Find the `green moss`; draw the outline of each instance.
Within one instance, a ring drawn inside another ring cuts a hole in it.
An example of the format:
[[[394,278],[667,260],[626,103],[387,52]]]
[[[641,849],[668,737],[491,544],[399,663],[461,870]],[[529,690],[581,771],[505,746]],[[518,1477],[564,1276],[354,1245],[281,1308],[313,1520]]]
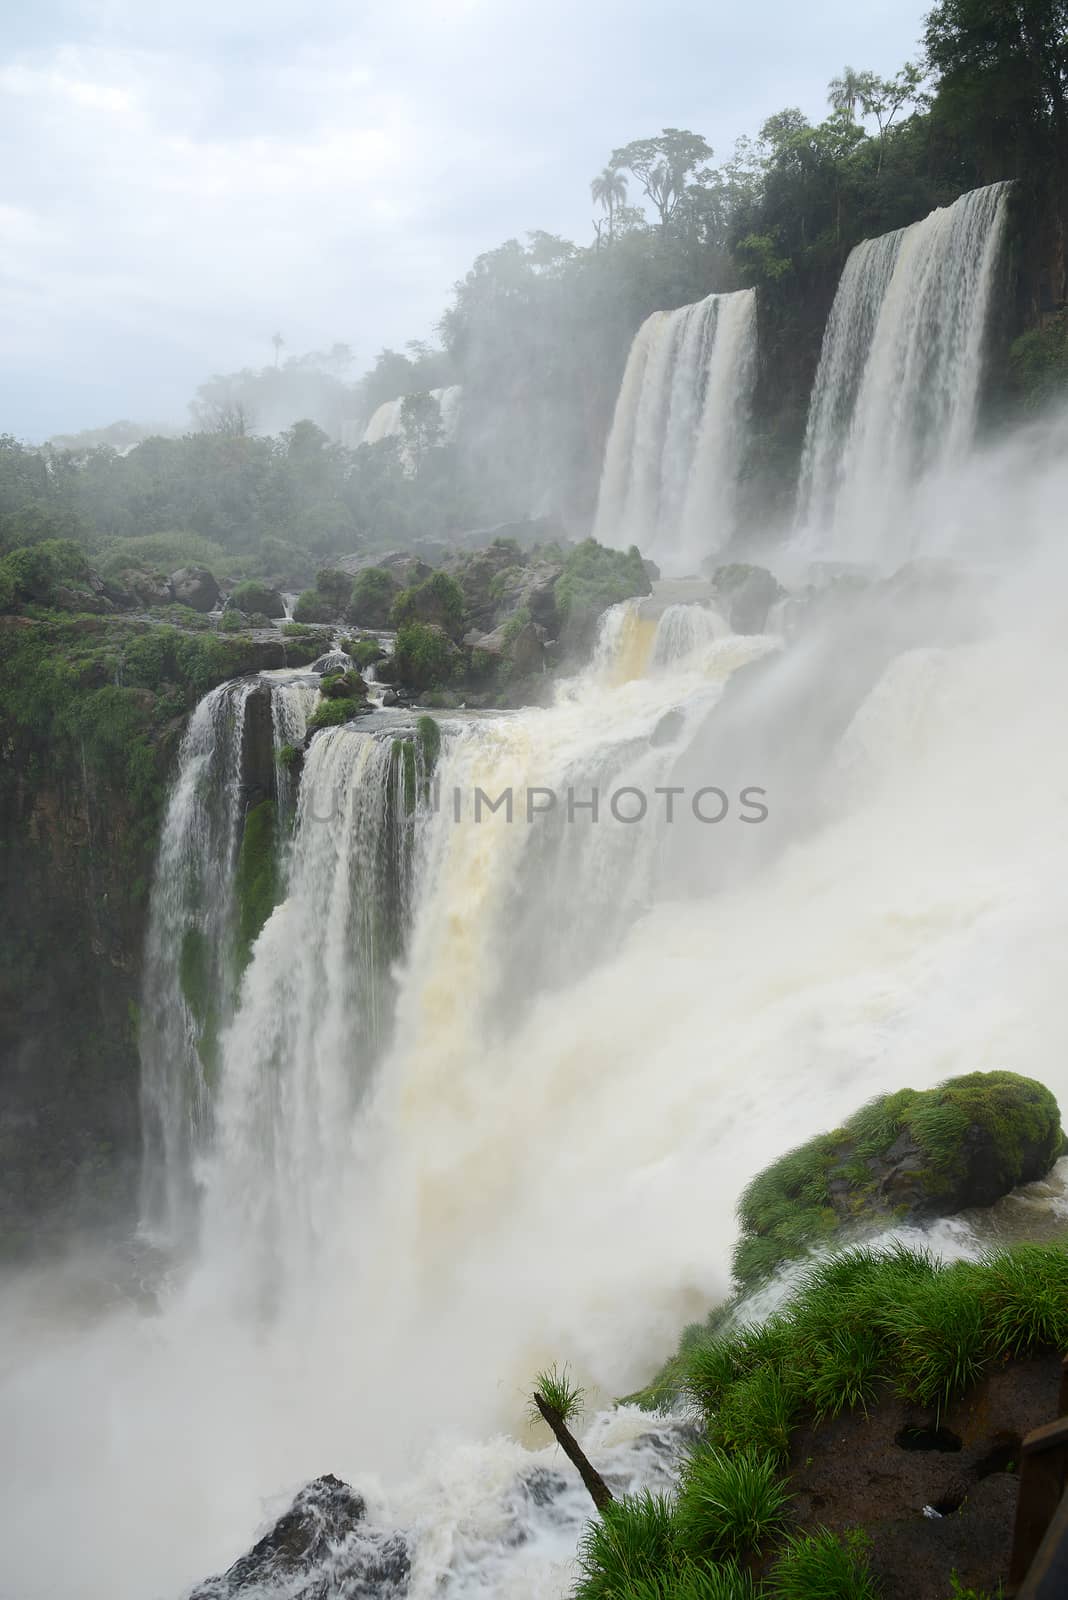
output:
[[[1041,326],[1024,334],[1015,340],[1009,352],[1009,367],[1012,384],[1024,407],[1036,410],[1068,390],[1068,311],[1060,311]]]
[[[253,944],[279,900],[280,895],[277,842],[277,809],[274,801],[267,799],[253,807],[246,815],[234,881],[237,912],[236,939],[238,965],[242,968],[247,964]]]
[[[422,715],[416,723],[416,735],[422,755],[425,776],[429,778],[432,774],[440,753],[441,745],[441,734],[439,725],[435,719],[427,715]]]
[[[290,771],[299,766],[302,759],[302,751],[297,747],[287,743],[279,749],[277,758],[280,765]]]
[[[311,734],[323,728],[342,725],[352,720],[366,710],[366,702],[364,698],[343,697],[339,698],[323,698],[317,705],[307,724],[308,733]]]
[[[407,624],[437,624],[452,640],[459,640],[464,630],[465,603],[462,589],[454,579],[444,572],[436,571],[421,584],[402,591],[393,602],[390,613],[390,625],[398,629]]]
[[[833,1134],[819,1136],[781,1158],[751,1181],[739,1201],[740,1239],[734,1255],[734,1273],[740,1284],[753,1284],[832,1234],[844,1223],[870,1216],[920,1214],[942,1196],[952,1196],[967,1176],[979,1133],[983,1153],[985,1182],[1004,1193],[1029,1176],[1028,1160],[1047,1171],[1061,1150],[1063,1137],[1056,1099],[1042,1084],[1005,1071],[964,1075],[929,1091],[902,1090],[869,1103]],[[905,1174],[904,1187],[884,1196],[879,1187],[885,1168],[879,1165],[900,1137],[919,1151],[913,1167]]]
[[[347,614],[350,623],[367,627],[384,627],[388,623],[390,608],[398,590],[398,586],[391,573],[384,569],[371,567],[359,572],[352,584]]]
[[[181,992],[192,1014],[199,1024],[203,1024],[207,1015],[213,991],[210,948],[202,930],[191,926],[184,934],[179,956],[179,977]]]

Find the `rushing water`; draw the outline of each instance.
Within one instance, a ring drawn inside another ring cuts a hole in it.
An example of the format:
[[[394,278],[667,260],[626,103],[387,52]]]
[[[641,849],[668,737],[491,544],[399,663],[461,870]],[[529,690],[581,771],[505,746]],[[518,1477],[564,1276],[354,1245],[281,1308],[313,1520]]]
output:
[[[531,1374],[548,1361],[568,1361],[590,1393],[587,1446],[618,1488],[669,1483],[678,1427],[603,1404],[643,1383],[688,1323],[726,1295],[737,1195],[754,1171],[883,1091],[1001,1066],[1033,1075],[1068,1097],[1068,1026],[1061,971],[1068,912],[1049,886],[1068,880],[1068,757],[1058,731],[1068,680],[1062,609],[1068,424],[1058,419],[982,455],[944,461],[944,498],[909,500],[903,524],[920,550],[954,553],[956,565],[917,563],[884,583],[799,585],[790,637],[733,635],[704,592],[672,590],[608,612],[593,661],[541,709],[441,718],[436,800],[424,743],[406,716],[387,712],[315,736],[297,792],[278,776],[285,891],[239,975],[230,958],[248,681],[211,692],[191,719],[167,816],[153,900],[143,1040],[150,1217],[199,1213],[197,1243],[160,1259],[140,1244],[6,1284],[0,1426],[20,1466],[1,1508],[6,1593],[20,1600],[171,1598],[232,1561],[305,1480],[331,1470],[364,1492],[372,1526],[402,1533],[412,1554],[412,1600],[562,1600],[586,1506],[565,1462],[523,1422]],[[312,691],[301,675],[271,676],[273,749],[301,743]],[[870,298],[868,352],[842,415],[859,416],[890,289]],[[933,1235],[949,1251],[976,1248],[969,1225],[956,1221]],[[217,1042],[209,1072],[203,1050],[205,992]],[[763,820],[743,799],[762,791]]]
[[[800,515],[808,544],[856,559],[900,560],[910,553],[913,541],[902,538],[905,507],[917,478],[963,459],[974,434],[988,313],[1003,234],[1008,184],[997,184],[971,192],[909,227],[857,246],[846,264],[826,331],[811,404],[801,474]]]
[[[727,544],[736,530],[737,491],[743,466],[756,354],[756,292],[751,291],[709,296],[697,304],[651,315],[637,332],[628,360],[606,449],[594,534],[603,543],[624,548],[633,543],[670,573],[695,572],[704,558]]]

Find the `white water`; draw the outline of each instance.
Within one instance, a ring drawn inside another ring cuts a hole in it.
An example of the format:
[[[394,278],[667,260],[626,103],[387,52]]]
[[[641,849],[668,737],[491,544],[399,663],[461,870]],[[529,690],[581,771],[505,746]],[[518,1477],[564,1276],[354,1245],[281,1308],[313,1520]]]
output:
[[[696,571],[704,558],[725,546],[735,532],[737,490],[743,465],[756,356],[756,300],[752,290],[728,295],[711,295],[695,305],[651,315],[638,331],[629,356],[606,448],[594,533],[599,542],[623,548],[635,543],[666,572],[684,574]]]
[[[173,1236],[187,1230],[191,1219],[193,1159],[212,1131],[211,1096],[199,1042],[202,1028],[182,989],[183,949],[203,991],[211,993],[222,1017],[232,1008],[235,977],[229,951],[233,911],[233,874],[241,820],[241,758],[245,703],[255,681],[247,678],[212,690],[197,706],[182,742],[176,780],[163,825],[146,952],[141,1037],[145,1137],[147,1146],[145,1212],[152,1222]]]
[[[943,472],[964,458],[974,435],[988,315],[1003,234],[1008,185],[998,184],[968,193],[914,225],[857,246],[846,265],[828,324],[812,397],[800,482],[799,520],[804,547],[812,552],[893,564],[911,555],[915,542],[908,532],[907,506],[920,477]]]

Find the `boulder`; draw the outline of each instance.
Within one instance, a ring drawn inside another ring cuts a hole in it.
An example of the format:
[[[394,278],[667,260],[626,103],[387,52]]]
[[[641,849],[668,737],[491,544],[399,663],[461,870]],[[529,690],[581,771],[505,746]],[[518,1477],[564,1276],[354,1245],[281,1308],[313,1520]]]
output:
[[[168,580],[160,574],[139,568],[130,567],[122,569],[115,581],[141,605],[149,608],[166,606],[174,602],[174,597]]]
[[[407,1593],[411,1562],[403,1535],[367,1527],[365,1500],[337,1477],[327,1474],[304,1486],[289,1509],[259,1541],[224,1573],[195,1587],[188,1600],[235,1600],[238,1596],[284,1594],[287,1600],[324,1600],[328,1595],[345,1596],[345,1600],[398,1600]]]
[[[733,631],[737,633],[751,634],[765,631],[770,607],[786,593],[771,573],[762,567],[739,563],[715,567],[711,576],[720,603]]]
[[[57,586],[53,596],[53,604],[58,609],[75,613],[102,615],[110,613],[115,609],[113,604],[108,598],[89,587],[73,589],[63,586]]]
[[[174,603],[184,605],[197,612],[208,613],[215,609],[220,599],[219,585],[210,570],[204,567],[192,566],[177,570],[170,578],[170,590]]]
[[[352,657],[343,651],[331,651],[319,657],[311,664],[309,671],[318,675],[349,672],[355,666]]]
[[[787,1260],[847,1229],[851,1234],[951,1215],[969,1208],[990,1206],[1017,1186],[1044,1178],[1061,1153],[1064,1141],[1057,1101],[1042,1084],[1004,1070],[959,1076],[929,1091],[901,1090],[870,1102],[833,1133],[822,1135],[786,1155],[752,1179],[738,1206],[742,1235],[734,1255],[734,1274],[743,1287],[758,1282]]]

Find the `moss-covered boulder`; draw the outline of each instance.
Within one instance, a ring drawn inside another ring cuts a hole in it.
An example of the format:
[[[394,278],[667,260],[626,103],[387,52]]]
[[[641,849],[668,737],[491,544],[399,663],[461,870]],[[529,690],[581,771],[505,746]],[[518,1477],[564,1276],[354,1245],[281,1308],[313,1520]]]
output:
[[[1018,1185],[1044,1177],[1060,1154],[1064,1141],[1056,1098],[1039,1082],[1003,1070],[957,1077],[928,1092],[905,1089],[872,1101],[835,1132],[819,1136],[786,1155],[752,1180],[738,1204],[742,1235],[734,1255],[734,1275],[745,1287],[844,1228],[919,1221],[977,1206],[989,1206]]]

